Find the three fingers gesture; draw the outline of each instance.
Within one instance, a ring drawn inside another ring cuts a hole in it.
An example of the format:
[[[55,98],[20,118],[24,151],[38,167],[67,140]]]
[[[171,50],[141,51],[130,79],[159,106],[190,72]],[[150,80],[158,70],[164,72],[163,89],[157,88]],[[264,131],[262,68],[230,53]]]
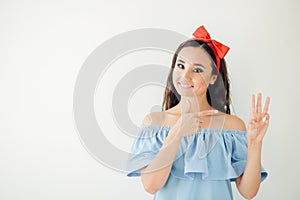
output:
[[[267,97],[265,103],[263,110],[262,107],[262,95],[260,92],[257,96],[257,101],[255,104],[255,96],[253,93],[251,96],[251,116],[248,125],[247,134],[248,140],[250,140],[256,142],[262,142],[268,127],[270,115],[269,116],[268,112],[270,101],[270,97]]]

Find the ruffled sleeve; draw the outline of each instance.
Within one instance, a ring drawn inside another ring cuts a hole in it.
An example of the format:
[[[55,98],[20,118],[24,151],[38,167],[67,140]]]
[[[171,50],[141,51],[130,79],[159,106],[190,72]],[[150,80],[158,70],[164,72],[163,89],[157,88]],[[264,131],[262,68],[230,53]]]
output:
[[[237,130],[216,129],[204,128],[202,130],[192,135],[184,137],[181,141],[171,169],[171,174],[178,178],[192,180],[196,179],[209,180],[228,180],[233,181],[238,177],[243,174],[246,165],[247,155],[247,139],[245,131]],[[127,176],[140,176],[140,170],[151,162],[160,149],[171,127],[147,126],[142,126],[138,136],[133,143],[128,161],[127,170]],[[268,175],[265,169],[261,165],[261,183]]]
[[[162,146],[165,139],[168,133],[168,129],[167,131],[164,127],[144,126],[142,125],[139,131],[138,136],[134,141],[131,147],[130,153],[128,158],[127,167],[127,176],[131,177],[134,176],[140,176],[141,172],[141,169],[149,164],[154,158]]]
[[[233,181],[243,173],[245,169],[247,158],[247,142],[246,131],[221,129],[204,129],[193,135],[186,137],[182,142],[187,142],[191,144],[182,146],[188,146],[188,148],[184,150],[179,150],[180,152],[185,151],[180,158],[174,161],[171,171],[172,174],[178,178],[194,180],[192,179],[199,178],[203,180],[228,180]],[[261,168],[261,183],[267,176],[267,172],[262,165]]]

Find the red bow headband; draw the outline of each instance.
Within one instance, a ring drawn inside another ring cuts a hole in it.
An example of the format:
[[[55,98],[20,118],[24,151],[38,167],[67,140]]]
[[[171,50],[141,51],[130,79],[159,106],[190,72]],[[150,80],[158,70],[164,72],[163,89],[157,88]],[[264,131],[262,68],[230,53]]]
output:
[[[206,43],[213,51],[216,58],[216,63],[218,71],[220,71],[220,59],[225,57],[225,56],[230,48],[217,41],[211,39],[210,35],[204,27],[205,26],[201,26],[197,28],[197,29],[193,34],[194,38],[191,39],[196,40],[200,40]]]

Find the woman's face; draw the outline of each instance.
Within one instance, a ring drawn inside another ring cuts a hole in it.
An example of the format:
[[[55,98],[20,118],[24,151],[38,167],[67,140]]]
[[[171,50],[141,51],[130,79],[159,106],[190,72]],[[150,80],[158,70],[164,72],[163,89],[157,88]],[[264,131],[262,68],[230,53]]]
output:
[[[173,76],[173,83],[178,93],[182,96],[201,96],[205,94],[209,84],[213,84],[217,78],[217,75],[212,75],[212,60],[208,53],[204,49],[200,47],[184,47],[179,53],[174,67]]]

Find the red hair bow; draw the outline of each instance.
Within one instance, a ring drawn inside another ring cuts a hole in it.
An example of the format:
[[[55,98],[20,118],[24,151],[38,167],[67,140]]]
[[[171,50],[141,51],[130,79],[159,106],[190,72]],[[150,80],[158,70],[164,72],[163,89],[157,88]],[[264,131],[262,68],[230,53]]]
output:
[[[198,27],[196,31],[193,34],[194,38],[192,39],[200,40],[206,43],[210,46],[214,53],[216,57],[216,63],[218,71],[220,71],[220,59],[225,57],[225,56],[230,48],[215,40],[212,40],[209,33],[207,31],[204,27],[203,25],[199,27]]]

